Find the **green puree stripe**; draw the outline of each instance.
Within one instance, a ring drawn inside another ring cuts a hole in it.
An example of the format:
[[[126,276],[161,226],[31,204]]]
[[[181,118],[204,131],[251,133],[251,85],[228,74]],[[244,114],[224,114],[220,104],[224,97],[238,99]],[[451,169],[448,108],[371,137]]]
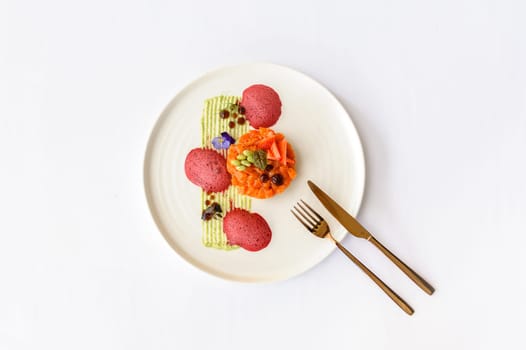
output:
[[[237,102],[240,97],[232,96],[219,96],[205,100],[201,122],[201,146],[205,148],[213,148],[211,142],[214,137],[219,136],[221,132],[226,131],[236,140],[248,131],[248,123],[241,125],[237,124],[232,130],[228,125],[230,121],[235,121],[231,117],[224,119],[220,118],[220,114],[221,110],[226,109],[232,104]],[[225,250],[237,249],[238,247],[227,244],[226,236],[223,232],[223,219],[213,219],[208,221],[202,221],[202,241],[205,246]],[[213,201],[218,202],[223,210],[223,216],[230,208],[230,200],[232,200],[237,208],[242,208],[247,210],[251,210],[251,201],[250,197],[240,194],[235,186],[230,186],[227,190],[222,193],[214,193],[215,197]],[[203,211],[207,207],[205,203],[208,197],[206,192],[202,190],[201,197],[201,204]],[[220,152],[226,159],[227,150],[221,150]]]

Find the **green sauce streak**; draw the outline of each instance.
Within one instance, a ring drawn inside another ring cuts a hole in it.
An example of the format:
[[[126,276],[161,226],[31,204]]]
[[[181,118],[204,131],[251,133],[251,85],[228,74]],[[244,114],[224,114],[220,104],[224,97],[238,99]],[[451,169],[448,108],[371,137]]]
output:
[[[248,127],[247,123],[241,125],[237,124],[234,128],[229,128],[229,122],[234,121],[231,117],[224,119],[220,118],[220,112],[225,109],[228,110],[231,104],[235,104],[240,98],[236,96],[219,96],[205,100],[201,123],[201,146],[205,148],[212,148],[211,141],[214,137],[219,136],[221,132],[226,131],[237,141],[240,137],[248,131]],[[226,236],[223,232],[223,220],[219,218],[206,221],[202,221],[202,242],[204,246],[225,250],[232,250],[240,247],[228,244]],[[210,202],[218,202],[223,211],[223,216],[230,208],[230,199],[236,208],[242,208],[250,211],[251,207],[251,198],[247,196],[240,194],[235,186],[230,186],[227,190],[222,193],[214,193],[214,199]],[[209,195],[204,191],[201,192],[201,204],[202,210],[206,209],[206,201]],[[226,158],[227,150],[218,151]]]

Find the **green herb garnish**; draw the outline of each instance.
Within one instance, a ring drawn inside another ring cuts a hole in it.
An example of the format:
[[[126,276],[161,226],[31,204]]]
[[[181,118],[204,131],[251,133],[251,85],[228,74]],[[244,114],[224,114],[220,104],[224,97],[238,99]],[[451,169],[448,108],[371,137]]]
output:
[[[263,170],[266,168],[267,164],[267,155],[266,151],[262,150],[255,150],[253,154],[253,160],[254,158],[253,164],[258,168]]]

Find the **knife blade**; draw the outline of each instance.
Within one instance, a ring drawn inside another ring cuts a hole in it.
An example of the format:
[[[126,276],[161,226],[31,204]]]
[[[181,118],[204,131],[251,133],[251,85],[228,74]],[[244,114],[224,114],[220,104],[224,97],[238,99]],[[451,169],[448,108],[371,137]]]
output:
[[[348,230],[348,232],[357,237],[362,238],[369,240],[371,238],[371,234],[353,217],[344,209],[336,202],[331,198],[322,190],[310,180],[307,181],[309,187],[316,196],[325,207],[337,220],[342,226]]]

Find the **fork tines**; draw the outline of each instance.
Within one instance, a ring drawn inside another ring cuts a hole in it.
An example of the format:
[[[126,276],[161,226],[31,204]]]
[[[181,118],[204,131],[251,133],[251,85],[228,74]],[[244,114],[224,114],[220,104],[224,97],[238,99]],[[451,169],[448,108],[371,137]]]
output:
[[[292,208],[295,210],[291,210],[292,214],[312,233],[316,228],[324,219],[312,208],[306,203],[302,199]]]

